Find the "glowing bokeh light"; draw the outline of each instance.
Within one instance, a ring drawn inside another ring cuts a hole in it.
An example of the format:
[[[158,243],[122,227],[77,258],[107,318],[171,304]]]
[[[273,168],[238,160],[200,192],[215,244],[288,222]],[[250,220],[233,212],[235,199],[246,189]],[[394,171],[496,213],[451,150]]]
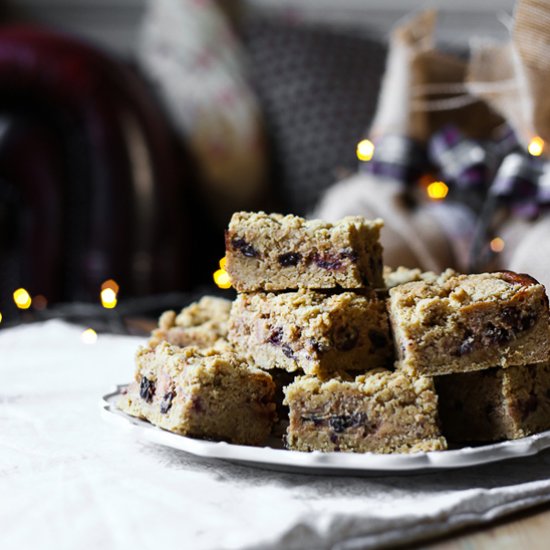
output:
[[[231,288],[231,282],[228,274],[224,269],[220,269],[214,272],[213,277],[214,281],[218,287],[223,289],[227,289]]]
[[[112,309],[116,307],[117,303],[117,294],[112,288],[106,288],[101,291],[100,296],[102,306],[107,309]]]
[[[19,288],[13,292],[13,298],[16,305],[19,309],[29,309],[32,303],[32,299],[28,291],[23,288]]]
[[[118,284],[115,280],[111,279],[108,279],[102,283],[101,288],[103,290],[107,289],[111,289],[115,294],[118,294],[120,288]]]
[[[441,181],[434,181],[427,186],[426,191],[429,198],[433,200],[443,200],[447,196],[449,189],[445,183]]]
[[[490,242],[490,248],[493,252],[498,253],[503,251],[505,247],[505,243],[503,239],[499,237],[494,237]]]
[[[357,158],[361,161],[366,162],[370,161],[373,157],[375,148],[373,142],[367,139],[363,139],[357,144],[356,151]]]
[[[227,260],[225,256],[219,261],[219,266],[221,270],[225,270],[225,268]]]
[[[88,328],[81,333],[81,342],[88,345],[97,343],[98,336],[96,332],[96,331],[91,328]]]
[[[533,156],[539,156],[543,153],[545,143],[543,139],[538,136],[534,136],[531,140],[528,146],[528,152]]]

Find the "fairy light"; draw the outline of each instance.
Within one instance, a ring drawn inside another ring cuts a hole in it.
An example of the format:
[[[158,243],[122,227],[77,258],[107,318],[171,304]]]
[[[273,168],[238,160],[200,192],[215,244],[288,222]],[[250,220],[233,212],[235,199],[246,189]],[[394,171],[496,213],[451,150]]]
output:
[[[224,256],[219,262],[220,269],[216,270],[213,274],[213,278],[215,283],[218,287],[224,289],[228,289],[232,287],[229,275],[225,269],[226,263],[226,257]]]
[[[97,342],[98,336],[95,330],[91,328],[88,328],[81,333],[81,339],[82,343],[89,345],[94,344]]]
[[[496,253],[502,252],[503,251],[505,247],[505,243],[503,239],[499,237],[496,237],[491,240],[489,245],[491,250]]]
[[[370,161],[373,157],[375,148],[373,142],[368,139],[363,139],[357,144],[356,151],[357,158],[361,161],[366,162]]]
[[[2,321],[3,317],[1,311],[0,314],[0,324]]]
[[[449,189],[445,183],[441,181],[434,181],[428,185],[426,189],[427,194],[430,199],[435,200],[443,200],[447,196]]]
[[[102,283],[101,288],[103,290],[107,289],[111,289],[116,294],[118,294],[120,288],[118,284],[115,280],[111,279],[108,279]]]
[[[103,288],[100,293],[100,297],[102,306],[107,309],[112,309],[116,307],[118,301],[116,292],[111,288]]]
[[[103,282],[101,286],[100,297],[102,306],[107,309],[112,309],[116,307],[118,302],[118,293],[120,288],[117,282],[113,279],[108,279]]]
[[[16,305],[20,309],[29,309],[32,303],[32,299],[28,291],[23,288],[19,288],[13,292],[13,299]]]
[[[528,146],[528,152],[533,156],[537,157],[541,155],[544,149],[545,143],[543,139],[539,136],[534,136],[531,140]]]

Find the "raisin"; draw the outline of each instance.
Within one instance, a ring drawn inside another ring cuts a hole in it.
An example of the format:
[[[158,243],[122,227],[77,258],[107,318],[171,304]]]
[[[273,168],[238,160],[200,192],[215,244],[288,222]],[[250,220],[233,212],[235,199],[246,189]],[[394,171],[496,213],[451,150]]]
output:
[[[173,400],[176,395],[176,391],[172,391],[168,392],[164,395],[160,404],[160,410],[161,414],[166,414],[170,409],[172,405]]]
[[[332,337],[334,345],[340,351],[348,351],[354,348],[357,344],[359,335],[357,329],[352,326],[345,325],[336,328],[333,333]]]
[[[503,310],[501,314],[501,319],[514,331],[523,331],[532,328],[535,324],[538,316],[534,313],[528,313],[522,316],[521,311],[515,307],[508,307]]]
[[[287,344],[283,344],[281,348],[285,356],[291,359],[294,359],[295,357],[294,353],[291,347]]]
[[[258,251],[249,243],[245,239],[241,238],[236,238],[231,241],[232,246],[235,250],[239,250],[244,256],[252,258],[258,257],[259,255]]]
[[[339,257],[335,255],[327,254],[322,256],[316,252],[311,259],[318,267],[329,270],[337,270],[341,269],[343,265],[342,261]]]
[[[484,343],[491,344],[502,344],[507,342],[512,338],[510,331],[502,327],[496,326],[491,323],[487,323],[483,331],[482,340],[483,338]]]
[[[281,266],[284,267],[296,266],[302,258],[301,254],[297,252],[288,252],[290,253],[285,253],[278,256],[278,261]]]
[[[345,249],[340,252],[340,258],[345,259],[349,259],[351,263],[356,263],[358,259],[358,255],[356,251],[354,251],[351,249]]]
[[[346,425],[346,420],[344,416],[333,416],[329,419],[328,423],[331,429],[336,433],[340,433],[344,432],[347,426]]]
[[[328,423],[331,429],[336,433],[341,433],[349,428],[355,428],[365,424],[368,419],[366,413],[354,413],[350,415],[334,415],[329,418]]]
[[[369,338],[373,348],[376,349],[380,349],[386,347],[388,343],[388,341],[385,334],[379,330],[375,329],[370,329],[368,333]]]
[[[328,347],[317,340],[313,338],[311,338],[306,341],[309,345],[310,350],[314,352],[319,354],[327,352],[329,349]]]
[[[155,392],[155,383],[144,376],[142,376],[140,384],[140,397],[146,401],[150,403],[153,399]]]
[[[280,327],[276,327],[271,333],[267,341],[271,344],[277,346],[281,344],[282,343],[283,329]]]

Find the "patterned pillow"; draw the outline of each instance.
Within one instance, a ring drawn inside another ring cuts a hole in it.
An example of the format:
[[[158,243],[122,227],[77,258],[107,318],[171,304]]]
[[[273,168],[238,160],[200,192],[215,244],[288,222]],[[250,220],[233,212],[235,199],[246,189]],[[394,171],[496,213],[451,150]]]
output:
[[[385,66],[386,46],[376,39],[337,31],[305,23],[293,24],[280,19],[251,16],[242,25],[243,37],[248,50],[252,77],[261,101],[273,150],[276,187],[285,201],[284,209],[299,214],[306,214],[311,210],[324,190],[347,172],[355,172],[357,166],[356,143],[363,137],[374,113],[380,82]]]

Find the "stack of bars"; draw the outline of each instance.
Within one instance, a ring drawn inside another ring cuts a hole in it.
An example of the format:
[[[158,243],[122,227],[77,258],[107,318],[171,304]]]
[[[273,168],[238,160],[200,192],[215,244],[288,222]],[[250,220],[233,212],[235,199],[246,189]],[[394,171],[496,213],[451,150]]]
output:
[[[275,214],[239,212],[233,216],[226,234],[226,267],[238,296],[233,302],[208,296],[177,313],[164,312],[147,345],[137,350],[135,379],[118,403],[121,410],[183,435],[250,445],[264,445],[270,435],[279,436],[282,425],[287,448],[297,450],[405,453],[445,450],[451,442],[514,439],[550,428],[550,338],[548,304],[544,287],[528,276],[505,272],[464,276],[449,270],[439,275],[406,269],[384,270],[379,239],[382,221],[350,216],[335,224]]]

